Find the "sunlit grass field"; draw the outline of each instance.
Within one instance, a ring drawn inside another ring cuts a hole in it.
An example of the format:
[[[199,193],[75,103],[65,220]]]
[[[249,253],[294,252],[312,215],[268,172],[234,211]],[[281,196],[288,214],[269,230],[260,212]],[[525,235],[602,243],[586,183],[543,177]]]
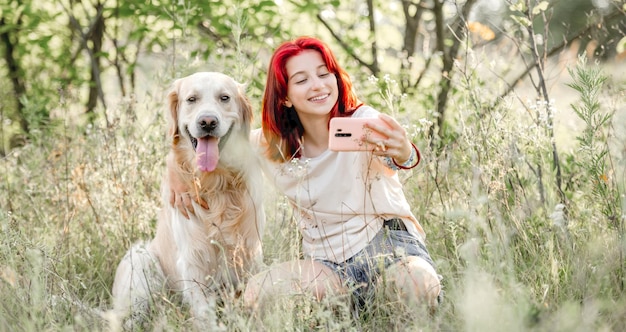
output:
[[[240,299],[226,293],[218,309],[218,329],[226,331],[358,331],[626,331],[626,257],[625,220],[626,118],[624,106],[626,82],[591,64],[572,64],[568,84],[579,84],[580,90],[560,83],[572,102],[559,110],[561,118],[574,117],[580,125],[555,138],[550,127],[561,125],[550,103],[529,103],[525,109],[516,98],[505,99],[493,106],[490,82],[480,82],[473,74],[457,75],[458,89],[449,106],[449,126],[441,140],[430,140],[427,129],[433,117],[423,99],[404,99],[393,109],[425,156],[420,168],[401,174],[412,209],[427,231],[427,245],[444,279],[445,300],[433,315],[379,295],[364,313],[355,318],[345,297],[329,298],[320,303],[304,298],[282,298],[262,313],[245,310]],[[69,110],[77,101],[58,106],[58,121],[0,159],[0,331],[114,331],[118,325],[110,311],[110,292],[116,265],[133,242],[152,237],[160,204],[160,183],[167,151],[163,96],[169,82],[155,83],[160,93],[148,94],[137,104],[121,100],[109,106],[109,125],[76,125]],[[263,243],[266,264],[299,257],[299,240],[287,202],[268,187],[266,197],[267,227]],[[142,329],[159,331],[190,330],[193,326],[189,312],[173,298],[156,297],[151,321]],[[561,166],[560,189],[552,159],[555,145]],[[608,80],[593,80],[604,75]]]

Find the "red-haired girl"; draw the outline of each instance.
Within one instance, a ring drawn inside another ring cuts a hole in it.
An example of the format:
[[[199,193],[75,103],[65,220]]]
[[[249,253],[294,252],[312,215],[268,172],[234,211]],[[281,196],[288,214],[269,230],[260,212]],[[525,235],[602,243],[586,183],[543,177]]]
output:
[[[328,294],[353,291],[360,304],[381,280],[382,269],[386,269],[386,280],[405,300],[425,303],[432,307],[436,306],[441,287],[434,265],[424,245],[424,231],[412,213],[397,175],[398,170],[415,166],[419,161],[419,152],[409,140],[403,127],[391,117],[360,103],[353,90],[349,75],[341,68],[329,47],[317,38],[301,37],[284,43],[277,48],[270,61],[262,109],[262,130],[253,131],[252,138],[258,145],[263,156],[264,173],[291,202],[301,234],[304,259],[281,263],[252,278],[245,292],[245,300],[249,305],[261,304],[265,297],[302,292],[307,292],[320,299]],[[332,117],[380,117],[388,126],[372,122],[367,125],[372,130],[381,134],[385,139],[365,138],[377,148],[372,152],[337,152],[329,150],[329,122]]]

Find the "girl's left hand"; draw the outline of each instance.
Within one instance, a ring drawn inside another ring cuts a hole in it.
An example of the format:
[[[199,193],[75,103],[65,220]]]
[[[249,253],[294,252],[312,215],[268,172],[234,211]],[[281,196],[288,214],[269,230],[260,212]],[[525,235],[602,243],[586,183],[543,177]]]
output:
[[[370,144],[377,146],[373,151],[374,155],[384,156],[388,156],[394,159],[397,163],[401,164],[405,162],[410,158],[412,147],[407,135],[406,130],[392,117],[386,114],[380,113],[379,117],[387,126],[375,123],[374,121],[366,123],[365,126],[387,138],[388,139],[383,139],[377,138],[372,135],[368,135],[364,140]]]

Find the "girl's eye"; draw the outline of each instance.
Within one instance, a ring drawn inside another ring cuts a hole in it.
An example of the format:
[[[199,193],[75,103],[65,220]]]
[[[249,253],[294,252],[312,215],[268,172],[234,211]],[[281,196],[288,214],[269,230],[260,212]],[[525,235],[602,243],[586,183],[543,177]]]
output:
[[[320,77],[326,77],[330,75],[331,74],[327,72],[327,73],[320,74]]]
[[[307,81],[305,80],[307,79],[301,79],[303,80],[298,80],[294,83],[298,84],[301,84]]]

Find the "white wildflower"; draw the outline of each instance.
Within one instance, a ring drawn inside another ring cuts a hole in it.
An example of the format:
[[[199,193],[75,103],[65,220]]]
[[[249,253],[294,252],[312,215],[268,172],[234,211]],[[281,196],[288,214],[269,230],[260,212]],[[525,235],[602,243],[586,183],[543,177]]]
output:
[[[567,225],[567,221],[565,217],[565,205],[560,203],[556,205],[552,214],[550,214],[550,218],[552,221],[553,226],[554,226],[561,229],[565,228]]]
[[[427,119],[423,118],[422,118],[418,120],[421,126],[427,128],[431,127],[433,124],[433,122]]]

